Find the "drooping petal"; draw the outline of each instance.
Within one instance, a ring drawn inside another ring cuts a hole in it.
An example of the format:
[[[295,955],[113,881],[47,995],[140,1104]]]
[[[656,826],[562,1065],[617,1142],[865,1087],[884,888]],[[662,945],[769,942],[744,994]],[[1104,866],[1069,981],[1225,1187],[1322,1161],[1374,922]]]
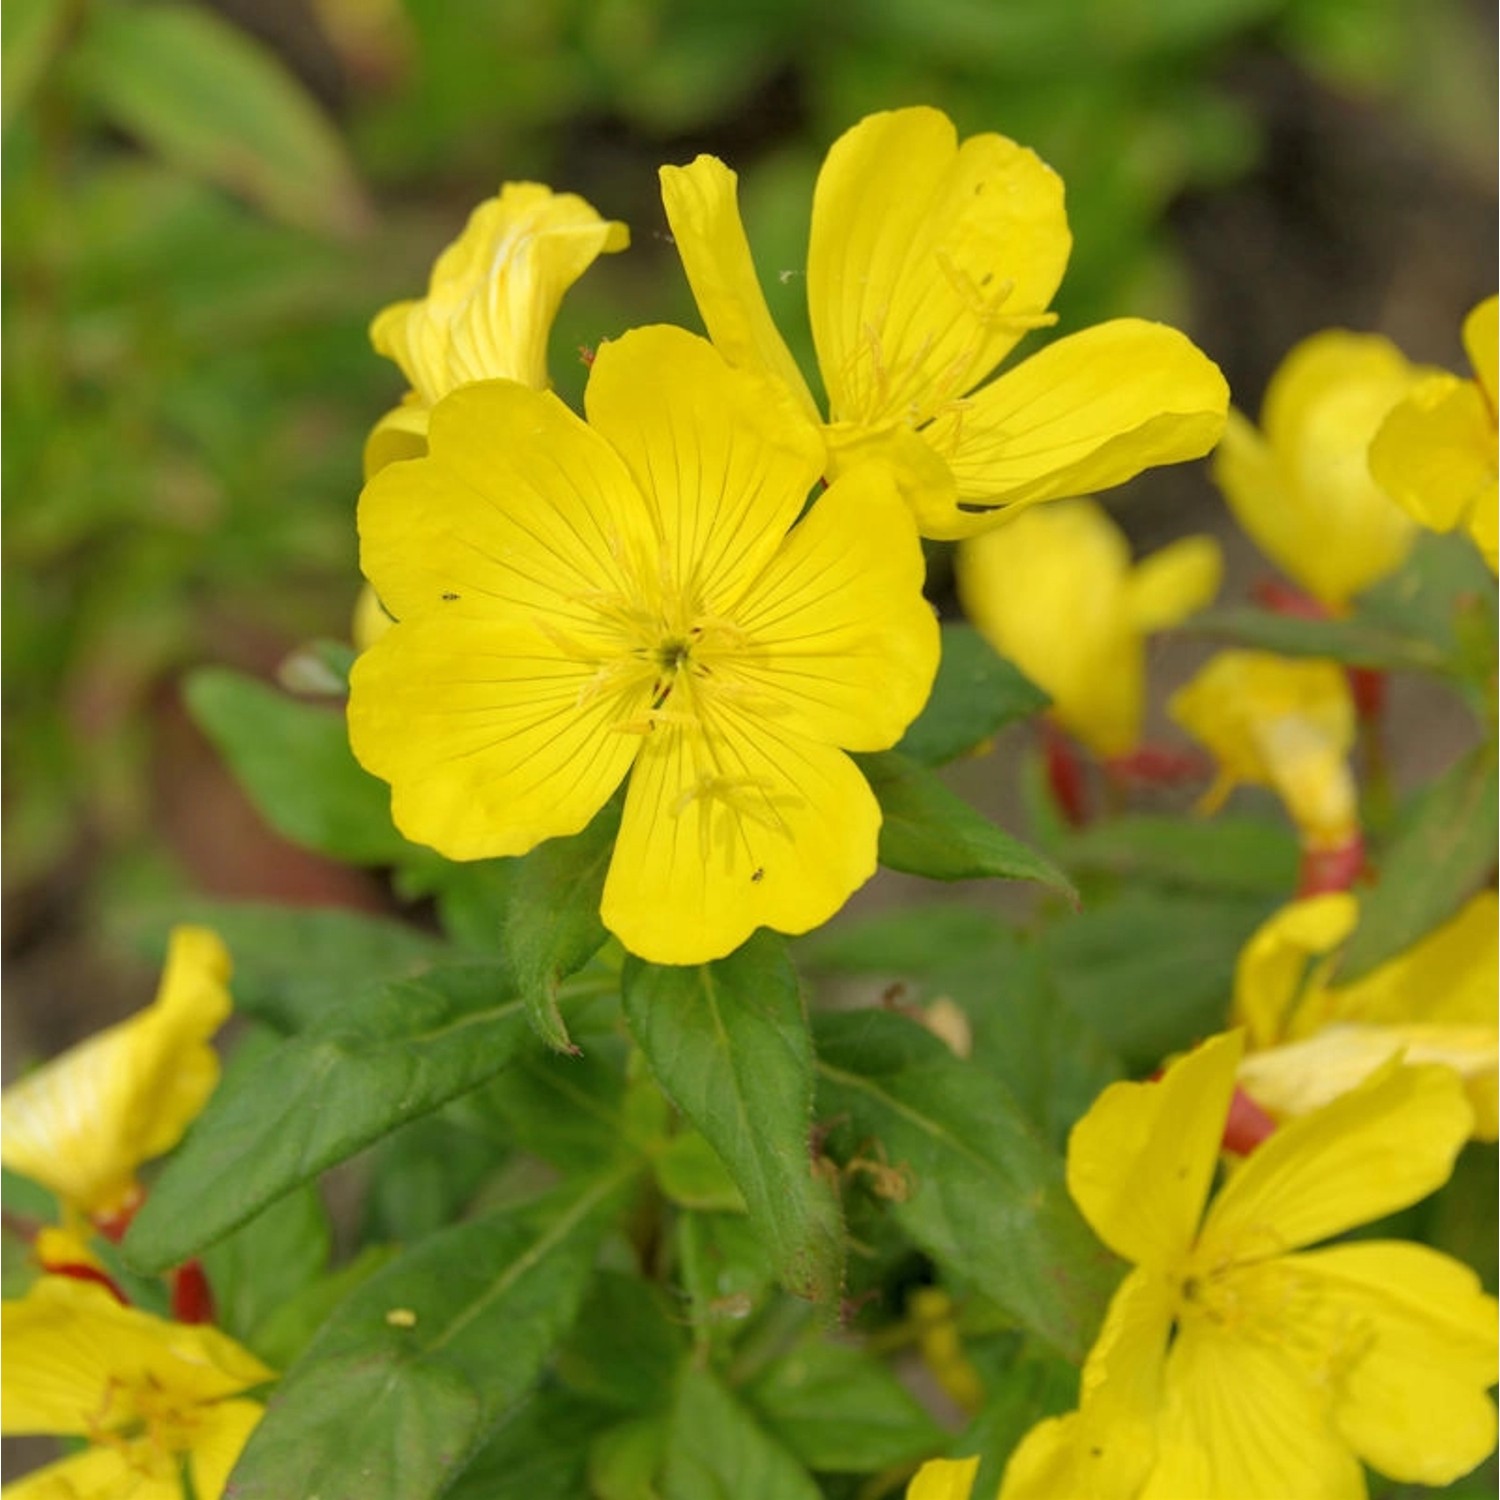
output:
[[[192,1441],[191,1464],[196,1500],[220,1500],[232,1470],[254,1429],[265,1413],[259,1402],[243,1400],[228,1400],[216,1404],[204,1412]]]
[[[1457,1074],[1441,1066],[1408,1067],[1391,1064],[1321,1109],[1284,1124],[1246,1159],[1209,1207],[1196,1252],[1207,1263],[1220,1259],[1239,1262],[1262,1259],[1323,1240],[1416,1202],[1446,1182],[1456,1155],[1470,1133],[1473,1117]]]
[[[175,1145],[216,1086],[220,1065],[208,1040],[230,1014],[229,957],[217,935],[201,927],[174,928],[161,984],[155,1002],[142,1012],[97,1034],[20,1080],[0,1096],[0,1161],[47,1187],[72,1208],[87,1214],[108,1214],[132,1191],[137,1167]]]
[[[1475,506],[1494,496],[1496,481],[1496,443],[1494,418],[1478,384],[1441,372],[1424,378],[1386,416],[1369,446],[1369,471],[1384,491],[1426,529],[1448,532],[1469,517]]]
[[[1486,1391],[1497,1378],[1496,1307],[1471,1269],[1451,1257],[1414,1243],[1368,1241],[1287,1257],[1284,1268],[1314,1279],[1323,1307],[1316,1321],[1328,1342],[1336,1395],[1333,1416],[1340,1432],[1365,1461],[1391,1478],[1435,1486],[1448,1485],[1482,1461],[1496,1446],[1496,1410]]]
[[[1060,179],[1031,152],[996,134],[978,135],[960,144],[951,121],[936,109],[921,107],[869,115],[837,140],[823,163],[815,190],[808,267],[809,303],[814,339],[830,402],[830,419],[875,427],[891,420],[919,425],[982,380],[1028,329],[1050,321],[1045,314],[1071,250]]]
[[[1363,1471],[1330,1419],[1328,1397],[1291,1358],[1274,1346],[1220,1332],[1194,1318],[1180,1329],[1167,1360],[1157,1462],[1137,1500],[1268,1500],[1273,1497],[1301,1500],[1366,1500]]]
[[[1346,892],[1334,892],[1297,901],[1275,912],[1251,937],[1239,955],[1236,966],[1231,1016],[1235,1024],[1246,1026],[1251,1049],[1265,1048],[1292,1035],[1305,1034],[1310,1028],[1297,1025],[1304,988],[1313,977],[1314,960],[1328,956],[1350,936],[1358,919],[1358,901]]]
[[[931,1460],[924,1463],[908,1487],[905,1500],[970,1500],[972,1489],[980,1464],[978,1456],[959,1460]]]
[[[426,615],[398,623],[357,659],[352,672],[348,713],[351,745],[364,767],[392,785],[392,818],[405,836],[457,860],[523,854],[545,839],[580,832],[621,783],[640,745],[639,735],[619,728],[639,720],[650,704],[653,680],[648,666],[615,678],[611,661],[535,623]]]
[[[1050,695],[1057,719],[1101,757],[1126,753],[1138,744],[1144,707],[1144,652],[1129,609],[1129,550],[1121,532],[1097,503],[1078,499],[1030,510],[962,544],[954,560],[958,589],[966,613],[989,643]]]
[[[1223,555],[1215,538],[1197,534],[1173,542],[1142,560],[1130,578],[1130,607],[1137,629],[1149,633],[1174,627],[1210,603],[1218,592],[1223,576]]]
[[[926,701],[937,666],[941,639],[936,618],[921,593],[926,565],[911,516],[885,473],[869,466],[834,482],[793,530],[785,544],[746,591],[735,612],[734,625],[744,636],[724,669],[747,688],[746,707],[773,717],[778,731],[856,750],[877,750],[893,745]]]
[[[1497,367],[1500,363],[1500,354],[1497,350],[1497,335],[1500,331],[1500,298],[1493,296],[1479,303],[1466,317],[1462,330],[1464,347],[1477,380],[1486,397],[1493,418],[1500,402],[1497,398]]]
[[[1213,1038],[1169,1066],[1159,1081],[1113,1084],[1106,1088],[1069,1135],[1067,1177],[1070,1194],[1100,1238],[1119,1255],[1142,1266],[1165,1267],[1173,1264],[1193,1240],[1216,1161],[1243,1043],[1239,1032]]]
[[[662,199],[671,233],[700,314],[714,346],[733,367],[759,371],[786,386],[810,422],[821,420],[805,381],[770,314],[754,265],[737,204],[737,174],[715,157],[700,154],[688,167],[663,166],[660,170]]]
[[[918,515],[924,535],[951,538],[976,535],[995,523],[996,513],[1006,508],[1111,488],[1150,467],[1201,457],[1213,447],[1224,428],[1229,389],[1218,367],[1177,330],[1137,319],[1116,319],[1055,341],[968,398],[938,414],[922,434],[951,467],[957,484],[959,506],[950,515]]]
[[[590,423],[625,460],[656,521],[668,588],[708,613],[727,614],[784,539],[824,466],[823,440],[782,389],[757,372],[732,368],[708,342],[675,327],[655,326],[635,329],[598,350],[584,399]]]
[[[647,735],[629,784],[621,825],[603,895],[601,918],[627,949],[652,962],[689,965],[725,956],[761,925],[795,935],[825,922],[875,871],[880,811],[866,781],[844,752],[784,731],[776,720],[719,700],[699,713],[699,725],[661,723]]]

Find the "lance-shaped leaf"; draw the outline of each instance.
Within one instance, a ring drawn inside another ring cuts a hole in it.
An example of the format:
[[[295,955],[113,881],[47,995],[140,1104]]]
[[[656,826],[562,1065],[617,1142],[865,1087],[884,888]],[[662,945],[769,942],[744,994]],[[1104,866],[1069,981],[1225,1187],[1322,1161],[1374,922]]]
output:
[[[1077,894],[1068,878],[1051,861],[994,825],[944,786],[933,773],[895,753],[887,752],[856,757],[883,810],[878,852],[881,864],[889,868],[938,880],[997,878],[1035,881],[1047,885],[1077,905]]]
[[[276,1389],[230,1481],[235,1500],[283,1500],[297,1494],[328,1500],[426,1500],[444,1491],[506,1413],[534,1384],[545,1361],[572,1324],[591,1278],[597,1251],[633,1169],[626,1169],[521,1210],[505,1208],[432,1236],[379,1271],[343,1302]]]
[[[924,767],[944,764],[975,748],[1009,724],[1046,708],[1050,698],[996,651],[969,625],[943,625],[940,665],[928,703],[897,745],[898,752]]]
[[[1339,982],[1352,981],[1408,948],[1452,916],[1496,864],[1497,783],[1494,749],[1486,745],[1475,749],[1422,791],[1405,813],[1392,841],[1377,858],[1378,883],[1367,893],[1361,888],[1359,926],[1343,954],[1336,977]]]
[[[178,1263],[211,1244],[281,1195],[389,1132],[483,1082],[509,1064],[529,1032],[513,979],[504,967],[490,965],[435,970],[420,979],[398,982],[351,1000],[321,1025],[272,1047],[256,1064],[227,1078],[159,1178],[132,1224],[125,1248],[133,1263],[152,1271]]]
[[[1131,815],[1105,820],[1066,835],[1057,853],[1072,870],[1111,873],[1128,879],[1204,889],[1282,897],[1295,887],[1299,856],[1296,837],[1287,826],[1249,818],[1217,817],[1212,822],[1144,815]]]
[[[623,996],[628,1025],[667,1095],[706,1137],[730,1172],[787,1288],[821,1302],[837,1296],[842,1278],[842,1224],[832,1188],[815,1172],[809,1142],[814,1083],[812,1045],[798,981],[781,938],[763,930],[727,959],[692,967],[663,967],[632,960],[625,969]]]
[[[1049,1150],[996,1078],[960,1060],[926,1030],[894,1013],[862,1010],[818,1017],[819,1109],[830,1120],[847,1117],[846,1138],[866,1158],[878,1150],[910,1189],[905,1201],[892,1201],[891,1210],[907,1233],[943,1266],[970,1280],[1023,1324],[1072,1359],[1081,1359],[1096,1333],[1120,1265],[1094,1237],[1067,1196],[1061,1157]]]

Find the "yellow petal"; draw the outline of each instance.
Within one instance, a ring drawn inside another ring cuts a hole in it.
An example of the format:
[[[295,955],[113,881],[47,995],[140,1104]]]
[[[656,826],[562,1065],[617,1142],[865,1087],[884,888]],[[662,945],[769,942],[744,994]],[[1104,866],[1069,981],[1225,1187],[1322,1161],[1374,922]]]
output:
[[[1029,328],[1051,321],[1044,313],[1062,277],[1070,247],[1060,179],[1031,152],[996,134],[978,135],[959,145],[953,123],[936,109],[920,107],[869,115],[837,140],[825,160],[815,189],[808,267],[809,306],[815,343],[831,406],[830,419],[874,426],[893,420],[919,425],[984,378]]]
[[[426,298],[392,305],[377,316],[370,332],[376,350],[396,361],[423,402],[429,407],[466,382],[505,378],[539,390],[547,386],[546,345],[562,296],[600,254],[626,249],[629,235],[623,224],[604,221],[585,200],[532,183],[509,183],[474,210],[462,234],[437,258]]]
[[[130,1468],[126,1456],[114,1447],[99,1446],[73,1454],[17,1480],[7,1481],[3,1490],[4,1500],[116,1500],[117,1495],[132,1500],[181,1500],[181,1484],[174,1471],[170,1483],[157,1481]]]
[[[1407,394],[1418,373],[1386,339],[1331,331],[1318,334],[1295,347],[1272,377],[1261,414],[1264,437],[1236,413],[1232,412],[1214,463],[1213,475],[1238,521],[1263,552],[1301,586],[1331,608],[1342,608],[1353,596],[1399,566],[1416,535],[1412,522],[1371,477],[1367,457],[1370,442],[1390,409]]]
[[[1130,577],[1130,607],[1137,629],[1146,633],[1171,628],[1211,603],[1220,588],[1223,572],[1223,554],[1215,538],[1195,534],[1172,543],[1142,560]]]
[[[155,1002],[140,1013],[93,1036],[16,1083],[0,1097],[0,1161],[45,1186],[72,1208],[90,1215],[108,1214],[130,1193],[138,1166],[172,1148],[204,1105],[219,1076],[218,1058],[207,1041],[230,1014],[229,957],[218,937],[206,929],[186,926],[173,929],[165,969]]]
[[[1497,363],[1500,359],[1497,349],[1497,331],[1500,327],[1500,299],[1492,296],[1476,306],[1465,319],[1462,331],[1463,344],[1476,377],[1486,397],[1492,416],[1497,409]]]
[[[1161,324],[1120,318],[1055,341],[967,399],[939,413],[922,434],[952,468],[958,489],[958,507],[947,516],[918,515],[924,535],[952,538],[975,535],[994,524],[997,510],[1114,487],[1150,467],[1204,456],[1214,445],[1224,427],[1229,392],[1221,372],[1182,334]]]
[[[394,623],[392,616],[385,609],[373,587],[367,581],[361,588],[351,620],[351,642],[361,652],[375,643]]]
[[[1422,379],[1386,416],[1369,446],[1369,472],[1384,491],[1425,528],[1441,532],[1453,530],[1494,487],[1496,482],[1496,444],[1494,420],[1478,385],[1441,372]]]
[[[958,1460],[932,1460],[924,1463],[908,1487],[905,1500],[969,1500],[980,1464],[980,1457]]]
[[[1312,1027],[1298,1025],[1299,1006],[1314,960],[1330,954],[1351,935],[1358,919],[1358,901],[1346,892],[1336,892],[1297,901],[1277,911],[1248,940],[1237,961],[1231,1014],[1234,1024],[1246,1026],[1251,1049],[1265,1048],[1289,1036],[1305,1034]]]
[[[1497,486],[1491,485],[1486,493],[1477,498],[1468,523],[1468,532],[1493,574],[1500,565],[1500,511],[1497,507]]]
[[[631,776],[621,826],[603,895],[601,919],[630,951],[655,963],[696,964],[729,954],[762,925],[795,935],[825,922],[875,871],[880,812],[876,800],[854,763],[841,751],[784,731],[774,717],[757,715],[719,699],[697,724],[660,724],[647,736]]]
[[[255,1427],[264,1415],[264,1409],[257,1401],[229,1400],[217,1403],[205,1412],[192,1442],[191,1461],[195,1500],[220,1500],[232,1470]]]
[[[1172,1064],[1157,1082],[1110,1084],[1071,1131],[1067,1156],[1068,1189],[1088,1222],[1111,1249],[1130,1261],[1153,1267],[1171,1266],[1193,1240],[1215,1165],[1243,1044],[1239,1032],[1214,1037]]]
[[[1247,1338],[1231,1338],[1195,1320],[1180,1329],[1168,1358],[1157,1462],[1137,1500],[1224,1500],[1366,1500],[1363,1471],[1329,1418],[1327,1397],[1293,1360],[1276,1348]]]
[[[401,404],[386,413],[379,419],[367,438],[363,452],[363,477],[368,480],[389,463],[422,456],[426,452],[430,407],[409,393]]]
[[[671,326],[640,327],[601,347],[593,366],[585,397],[589,422],[622,456],[655,517],[664,571],[674,587],[709,613],[726,614],[779,546],[824,467],[824,447],[818,431],[801,416],[783,390],[753,371],[733,369],[707,341]]]
[[[1457,1076],[1448,1068],[1388,1066],[1324,1107],[1287,1123],[1261,1144],[1233,1175],[1207,1211],[1196,1255],[1205,1262],[1260,1259],[1320,1241],[1419,1201],[1447,1181],[1456,1154],[1471,1132],[1472,1114]]]
[[[1496,1446],[1496,1412],[1485,1390],[1497,1380],[1496,1302],[1484,1294],[1476,1273],[1456,1260],[1419,1244],[1369,1241],[1286,1258],[1285,1267],[1313,1279],[1325,1308],[1318,1316],[1332,1334],[1331,1362],[1336,1376],[1334,1418],[1340,1432],[1365,1461],[1391,1478],[1433,1486],[1449,1485],[1484,1459]]]
[[[960,545],[955,562],[958,591],[967,615],[998,653],[1012,661],[1051,697],[1055,714],[1064,725],[1099,756],[1127,753],[1138,743],[1144,707],[1144,652],[1130,609],[1129,554],[1123,535],[1097,503],[1080,499],[1030,510]]]
[[[801,373],[773,321],[756,273],[737,205],[737,175],[716,157],[701,155],[688,167],[663,166],[660,170],[662,197],[670,230],[700,314],[713,344],[733,367],[759,371],[784,385],[810,421],[819,422],[819,413]]]
[[[832,480],[868,463],[885,467],[911,511],[923,535],[933,535],[926,520],[953,514],[959,497],[951,468],[921,435],[905,424],[891,423],[874,429],[841,422],[825,428],[828,451],[827,477]]]
[[[734,624],[745,640],[728,670],[734,683],[745,686],[745,708],[773,716],[780,732],[832,743],[853,750],[879,750],[893,745],[926,701],[937,666],[941,637],[934,613],[921,594],[926,565],[911,516],[886,475],[878,468],[865,468],[838,480],[821,496],[745,594],[734,614]]]
[[[396,624],[354,663],[348,712],[351,746],[364,767],[392,785],[392,817],[404,836],[460,860],[523,854],[545,839],[581,832],[622,781],[639,747],[639,735],[620,728],[640,719],[651,702],[651,678],[634,675],[613,683],[602,660],[530,623],[425,616]]]

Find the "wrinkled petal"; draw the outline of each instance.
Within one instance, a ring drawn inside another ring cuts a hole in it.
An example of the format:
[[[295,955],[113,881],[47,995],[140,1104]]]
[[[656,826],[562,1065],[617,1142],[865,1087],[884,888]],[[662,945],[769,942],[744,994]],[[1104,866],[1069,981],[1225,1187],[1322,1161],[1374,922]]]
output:
[[[1492,296],[1476,306],[1465,319],[1462,330],[1462,337],[1466,353],[1479,384],[1486,397],[1492,416],[1497,410],[1497,364],[1500,360],[1500,355],[1497,351],[1497,332],[1500,328],[1500,299]]]
[[[1080,499],[1030,510],[962,544],[954,561],[958,590],[967,615],[998,653],[1011,660],[1051,697],[1056,717],[1097,755],[1128,753],[1138,743],[1144,708],[1144,652],[1129,609],[1129,552],[1123,535],[1097,503]]]
[[[1316,1320],[1329,1350],[1334,1419],[1343,1437],[1368,1464],[1394,1479],[1437,1486],[1452,1483],[1484,1459],[1496,1446],[1496,1412],[1486,1392],[1497,1377],[1496,1306],[1469,1267],[1428,1247],[1412,1243],[1367,1241],[1289,1257],[1283,1264],[1288,1271],[1314,1279],[1322,1305]]]
[[[965,400],[938,414],[922,434],[953,470],[959,495],[957,511],[947,515],[918,515],[924,534],[952,538],[974,535],[994,524],[996,510],[1114,487],[1150,467],[1204,456],[1223,431],[1229,391],[1220,370],[1182,334],[1166,326],[1135,319],[1117,319],[1055,341]]]
[[[1223,553],[1215,538],[1196,534],[1171,543],[1141,561],[1130,578],[1130,607],[1137,628],[1146,634],[1174,627],[1212,602],[1219,590],[1223,573]]]
[[[348,714],[351,745],[364,768],[392,784],[392,818],[403,835],[457,860],[524,854],[545,839],[581,832],[622,781],[640,745],[639,733],[618,727],[640,721],[651,701],[651,678],[635,675],[613,684],[598,659],[532,624],[428,616],[392,626],[353,666]]]
[[[138,1166],[174,1147],[219,1080],[219,1063],[208,1040],[230,1014],[229,955],[216,935],[203,927],[175,927],[155,1003],[138,1014],[91,1037],[20,1080],[0,1097],[0,1161],[47,1187],[72,1208],[87,1214],[104,1214],[116,1208],[132,1189]]]
[[[1067,1156],[1067,1180],[1070,1193],[1095,1232],[1116,1253],[1137,1264],[1158,1267],[1170,1266],[1192,1241],[1213,1174],[1242,1047],[1239,1032],[1214,1037],[1170,1066],[1158,1081],[1108,1086],[1070,1133]]]
[[[941,638],[934,613],[921,594],[926,564],[911,517],[885,473],[867,467],[835,482],[818,500],[742,598],[734,619],[745,640],[731,667],[734,682],[745,685],[745,703],[773,718],[779,732],[828,742],[853,750],[877,750],[893,745],[926,701],[937,666]]]
[[[631,776],[621,826],[603,895],[601,919],[629,950],[654,963],[697,964],[727,955],[762,925],[794,935],[826,922],[875,871],[880,812],[872,791],[852,761],[841,751],[783,731],[774,719],[746,712],[720,699],[702,713],[701,726],[660,724],[647,736]]]
[[[1246,1026],[1250,1048],[1259,1049],[1306,1030],[1296,1025],[1305,985],[1313,978],[1314,960],[1330,954],[1351,936],[1358,919],[1358,900],[1344,891],[1298,900],[1274,913],[1249,939],[1236,961],[1232,1011],[1233,1023]]]
[[[1217,1333],[1196,1320],[1181,1328],[1167,1361],[1157,1463],[1139,1494],[1139,1500],[1267,1500],[1364,1500],[1366,1489],[1362,1469],[1329,1418],[1327,1397],[1292,1359],[1274,1347]]]
[[[905,1500],[970,1500],[972,1489],[980,1464],[978,1456],[959,1460],[932,1460],[924,1463],[908,1487]]]
[[[220,1500],[230,1475],[252,1432],[263,1416],[264,1409],[257,1401],[231,1400],[219,1403],[205,1412],[192,1444],[191,1463],[196,1500]]]
[[[1381,488],[1424,528],[1448,532],[1465,520],[1477,505],[1494,492],[1496,481],[1496,443],[1494,419],[1477,383],[1437,373],[1418,382],[1409,395],[1392,409],[1377,431],[1369,449],[1369,470]]]
[[[1388,1066],[1320,1110],[1289,1121],[1263,1142],[1233,1175],[1208,1210],[1196,1252],[1204,1262],[1257,1260],[1312,1244],[1405,1207],[1435,1191],[1450,1175],[1454,1159],[1470,1133],[1473,1117],[1457,1075],[1445,1067]]]
[[[716,157],[701,155],[688,167],[663,166],[660,170],[662,197],[668,223],[698,309],[714,346],[736,368],[759,371],[785,386],[810,421],[819,422],[819,414],[802,374],[775,325],[756,273],[737,205],[737,175]]]
[[[869,115],[835,141],[820,171],[814,197],[808,268],[809,303],[814,339],[831,404],[830,419],[874,426],[892,419],[918,425],[979,382],[1030,328],[1052,320],[1044,313],[1060,281],[1071,246],[1060,179],[1031,152],[996,134],[979,135],[959,144],[953,124],[938,110],[920,107]]]

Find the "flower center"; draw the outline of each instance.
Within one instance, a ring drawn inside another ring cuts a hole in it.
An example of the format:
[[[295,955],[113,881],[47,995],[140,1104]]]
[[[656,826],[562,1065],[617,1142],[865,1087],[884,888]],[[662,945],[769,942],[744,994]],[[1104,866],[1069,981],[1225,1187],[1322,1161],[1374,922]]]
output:
[[[87,1437],[92,1444],[114,1449],[129,1468],[159,1483],[176,1480],[179,1455],[188,1451],[202,1422],[197,1406],[168,1391],[149,1372],[135,1380],[110,1379],[99,1409],[87,1416]]]

